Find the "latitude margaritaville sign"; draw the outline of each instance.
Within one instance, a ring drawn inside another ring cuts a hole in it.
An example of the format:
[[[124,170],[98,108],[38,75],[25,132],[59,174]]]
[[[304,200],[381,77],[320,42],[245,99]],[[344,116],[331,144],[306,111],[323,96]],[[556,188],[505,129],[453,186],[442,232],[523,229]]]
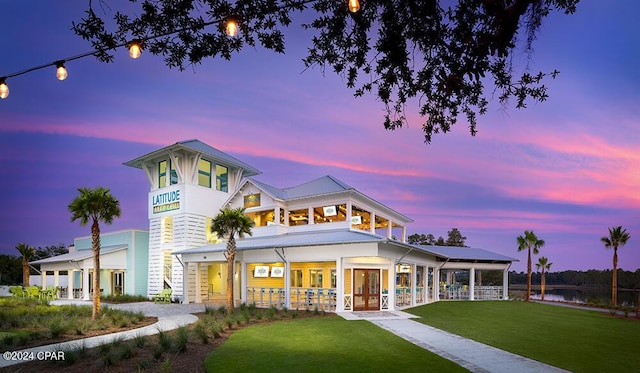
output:
[[[180,189],[171,191],[159,193],[152,196],[152,210],[154,214],[159,213],[176,210],[180,209]]]

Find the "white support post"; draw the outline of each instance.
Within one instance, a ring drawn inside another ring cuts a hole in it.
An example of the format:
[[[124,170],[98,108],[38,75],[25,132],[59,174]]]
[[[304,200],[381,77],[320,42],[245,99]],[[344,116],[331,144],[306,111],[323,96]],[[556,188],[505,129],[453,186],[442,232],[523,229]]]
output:
[[[41,271],[41,288],[44,289],[46,288],[47,284],[47,275],[45,270]]]
[[[188,278],[189,268],[190,263],[185,261],[184,263],[183,274],[182,273],[183,281],[182,283],[183,287],[183,298],[182,303],[184,304],[188,304],[189,302],[188,282]]]
[[[473,267],[469,269],[469,300],[475,300],[475,268]]]
[[[80,273],[82,273],[82,284],[83,284],[82,288],[83,296],[82,300],[90,300],[89,293],[90,286],[89,279],[89,268],[85,266],[84,270]]]
[[[410,285],[411,303],[411,307],[416,306],[417,288],[417,265],[412,263],[411,268],[411,281]]]
[[[336,312],[344,312],[344,285],[345,281],[344,276],[344,271],[342,263],[342,258],[338,257],[336,260]]]
[[[290,275],[290,263],[288,260],[284,262],[284,278],[283,276],[284,282],[284,305],[286,308],[290,308],[291,303],[290,298],[291,300],[290,289],[290,279],[289,281]]]
[[[77,272],[73,270],[69,270],[68,273],[68,277],[67,294],[67,298],[69,299],[73,299],[73,290],[75,285],[74,284],[75,272]]]
[[[503,271],[503,300],[507,300],[509,299],[508,292],[509,277],[508,276],[508,268]]]
[[[433,277],[434,277],[433,290],[433,298],[434,302],[440,300],[439,296],[440,280],[440,270],[436,267],[435,266]]]
[[[201,280],[200,275],[201,277],[200,263],[196,261],[195,276],[195,303],[202,303],[201,294]]]

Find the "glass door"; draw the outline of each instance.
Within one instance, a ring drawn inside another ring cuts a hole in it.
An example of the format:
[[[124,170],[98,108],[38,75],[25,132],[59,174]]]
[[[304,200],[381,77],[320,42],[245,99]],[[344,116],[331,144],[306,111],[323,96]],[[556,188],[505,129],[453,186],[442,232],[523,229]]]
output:
[[[354,269],[354,295],[353,299],[354,303],[354,311],[371,310],[380,310],[380,269]]]

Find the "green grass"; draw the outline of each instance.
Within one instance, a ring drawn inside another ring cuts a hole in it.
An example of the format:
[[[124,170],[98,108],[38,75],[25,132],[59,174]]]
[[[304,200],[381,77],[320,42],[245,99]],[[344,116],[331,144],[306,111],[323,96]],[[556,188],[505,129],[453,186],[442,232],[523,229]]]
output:
[[[640,370],[640,322],[636,320],[611,317],[608,313],[579,310],[556,306],[533,303],[495,301],[497,302],[440,302],[415,308],[407,311],[421,317],[418,321],[483,343],[575,372],[628,372]]]
[[[284,372],[384,372],[390,371],[409,372],[448,372],[467,371],[457,365],[410,343],[366,321],[347,321],[338,317],[302,319],[250,326],[237,331],[224,343],[205,358],[205,367],[208,372],[239,372],[243,371]]]

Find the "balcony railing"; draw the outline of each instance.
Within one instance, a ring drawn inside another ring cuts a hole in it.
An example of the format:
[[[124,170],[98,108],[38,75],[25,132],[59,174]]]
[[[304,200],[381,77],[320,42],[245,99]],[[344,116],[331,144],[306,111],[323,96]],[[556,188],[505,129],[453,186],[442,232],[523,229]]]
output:
[[[334,288],[290,288],[290,303],[287,308],[302,310],[323,310],[329,312],[334,312],[336,308],[336,292]],[[270,307],[283,308],[286,306],[285,301],[285,288],[269,288],[249,287],[247,290],[248,303],[254,303],[257,307],[266,308]]]

